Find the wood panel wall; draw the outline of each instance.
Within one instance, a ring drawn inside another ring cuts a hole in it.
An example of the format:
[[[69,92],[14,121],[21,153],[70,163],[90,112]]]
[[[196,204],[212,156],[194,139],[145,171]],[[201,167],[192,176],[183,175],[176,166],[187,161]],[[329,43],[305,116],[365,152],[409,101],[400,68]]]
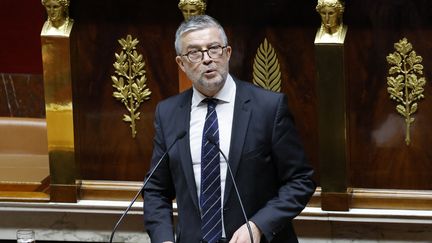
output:
[[[119,0],[96,1],[74,0],[70,8],[70,16],[75,19],[73,35],[74,104],[77,160],[80,166],[81,179],[141,181],[148,168],[152,149],[153,125],[153,112],[158,101],[177,93],[178,87],[178,76],[173,45],[175,29],[183,19],[174,1],[168,0],[155,1]],[[356,188],[366,188],[428,190],[432,188],[431,170],[432,152],[429,148],[432,139],[429,122],[432,118],[432,92],[429,81],[432,73],[431,43],[432,2],[425,0],[386,0],[382,1],[366,0],[352,0],[346,2],[344,22],[349,26],[345,46],[348,115],[349,163],[349,186]],[[215,17],[225,26],[233,51],[230,69],[234,76],[247,81],[252,81],[253,59],[259,45],[266,38],[276,50],[281,66],[283,84],[281,90],[289,96],[289,103],[312,165],[317,171],[315,178],[319,183],[318,130],[316,76],[313,40],[320,21],[315,9],[316,1],[287,1],[279,0],[261,1],[257,0],[249,1],[208,0],[207,13]],[[406,146],[404,141],[405,131],[403,118],[395,112],[396,103],[388,98],[386,80],[388,66],[385,57],[394,50],[393,44],[406,36],[423,60],[427,82],[424,94],[426,99],[419,101],[419,110],[414,116],[416,120],[411,128],[411,146]],[[117,39],[124,38],[128,33],[140,40],[137,51],[143,54],[145,61],[149,88],[152,92],[151,100],[141,105],[141,119],[138,124],[138,135],[136,139],[131,139],[129,125],[120,120],[126,109],[113,98],[110,76],[114,74],[114,53],[121,51]],[[40,94],[39,99],[28,101],[40,110],[43,94],[38,87],[27,89]],[[1,113],[9,116],[3,94],[0,105]],[[41,112],[37,111],[31,116],[41,116]],[[19,95],[31,99],[25,93]]]
[[[347,14],[347,22],[350,27],[348,34],[346,60],[348,68],[346,74],[349,91],[350,155],[350,179],[352,187],[369,188],[412,189],[431,190],[432,186],[431,168],[432,152],[429,148],[432,141],[430,125],[432,118],[432,91],[430,82],[432,77],[432,61],[431,50],[432,46],[431,17],[432,2],[418,0],[416,1],[353,1],[348,5]],[[395,51],[393,44],[404,37],[412,44],[415,51],[423,57],[424,72],[427,82],[424,93],[425,99],[418,102],[419,106],[418,112],[414,116],[415,120],[411,128],[411,146],[406,146],[405,141],[405,121],[396,111],[396,102],[390,100],[387,90],[386,79],[389,67],[385,58],[390,53]]]
[[[44,91],[42,75],[34,74],[24,74],[4,73],[0,73],[0,117],[23,117],[44,118],[45,114]]]
[[[75,1],[70,10],[71,14],[75,20],[75,25],[73,31],[73,58],[72,67],[73,71],[76,155],[76,159],[80,166],[81,178],[87,180],[114,180],[141,181],[148,169],[152,150],[154,108],[158,101],[166,97],[176,94],[178,90],[177,68],[174,60],[173,35],[178,21],[170,18],[168,13],[174,12],[176,6],[164,6],[164,2],[152,3],[141,1],[84,1]],[[137,138],[132,138],[129,124],[122,121],[123,116],[127,111],[123,104],[113,98],[112,94],[114,90],[110,76],[115,75],[113,65],[116,59],[113,53],[120,53],[121,47],[117,40],[124,38],[129,34],[140,41],[136,49],[144,58],[148,89],[152,92],[150,100],[141,104],[140,113],[140,119],[137,123]]]
[[[178,76],[173,45],[175,30],[182,20],[182,16],[175,3],[171,1],[146,2],[138,1],[116,1],[92,2],[76,0],[71,7],[71,15],[75,20],[74,35],[76,40],[74,68],[75,98],[77,151],[83,179],[134,180],[141,180],[148,168],[152,147],[153,125],[153,112],[158,101],[176,93],[178,89]],[[277,50],[283,76],[283,92],[288,93],[292,109],[297,118],[297,122],[304,138],[307,149],[312,161],[316,164],[316,118],[314,86],[314,72],[301,72],[313,66],[313,43],[308,40],[313,40],[315,27],[296,26],[290,19],[280,22],[284,13],[278,4],[284,4],[283,8],[289,7],[282,1],[269,6],[264,5],[266,12],[256,16],[254,9],[263,6],[257,1],[247,5],[227,1],[218,3],[209,1],[208,13],[214,16],[225,26],[233,51],[231,70],[234,76],[251,82],[253,58],[258,47],[266,37]],[[123,105],[113,99],[110,76],[114,74],[112,65],[115,61],[114,52],[120,52],[120,47],[116,39],[124,38],[128,33],[140,40],[137,51],[143,54],[146,66],[149,87],[152,92],[151,100],[142,104],[141,120],[138,124],[138,135],[136,139],[131,139],[129,127],[121,119],[124,109]],[[268,19],[276,9],[279,13],[276,18]],[[230,15],[230,10],[242,15]],[[223,6],[227,6],[227,12],[221,11]],[[249,7],[251,11],[244,11],[242,7]],[[308,45],[296,45],[299,41]],[[297,17],[303,16],[297,13]]]
[[[152,3],[137,1],[93,1],[76,0],[71,7],[71,14],[76,20],[75,32],[76,42],[76,90],[78,150],[83,179],[141,180],[147,169],[151,151],[151,146],[153,112],[157,102],[177,92],[178,80],[173,48],[174,32],[182,17],[174,2],[165,0]],[[390,100],[386,90],[386,79],[388,67],[385,57],[393,50],[393,43],[406,36],[418,53],[424,57],[425,75],[428,80],[432,66],[428,54],[431,48],[430,41],[431,3],[425,0],[375,1],[347,1],[344,21],[348,26],[345,53],[348,113],[349,165],[349,186],[363,188],[430,189],[432,181],[428,175],[432,155],[427,148],[430,143],[428,120],[432,116],[430,102],[431,88],[427,85],[425,93],[426,99],[420,102],[416,120],[412,128],[412,143],[409,147],[404,144],[404,120],[395,111],[396,104]],[[233,75],[247,81],[252,81],[253,59],[259,45],[266,37],[276,50],[281,66],[283,84],[281,90],[289,96],[289,102],[311,163],[317,171],[315,178],[319,183],[319,171],[317,118],[316,75],[313,40],[320,21],[315,9],[316,2],[292,1],[213,1],[209,0],[207,13],[215,17],[225,26],[233,51],[230,69]],[[151,101],[143,103],[142,119],[138,126],[139,136],[134,140],[130,138],[129,128],[120,119],[125,108],[111,97],[112,90],[110,78],[113,73],[114,52],[120,51],[116,40],[130,34],[140,40],[138,51],[144,55],[149,87],[153,91]]]

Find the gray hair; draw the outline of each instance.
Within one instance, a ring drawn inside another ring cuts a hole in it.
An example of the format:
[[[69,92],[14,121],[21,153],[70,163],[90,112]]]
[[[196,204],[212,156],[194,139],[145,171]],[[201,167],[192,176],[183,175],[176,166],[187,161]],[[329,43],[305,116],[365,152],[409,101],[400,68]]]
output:
[[[199,15],[195,16],[191,16],[191,18],[183,22],[182,23],[178,28],[176,32],[175,39],[175,48],[177,55],[180,55],[181,53],[180,39],[185,33],[198,30],[215,27],[219,29],[220,33],[223,43],[223,45],[227,45],[228,43],[227,37],[223,28],[215,19],[207,15]]]

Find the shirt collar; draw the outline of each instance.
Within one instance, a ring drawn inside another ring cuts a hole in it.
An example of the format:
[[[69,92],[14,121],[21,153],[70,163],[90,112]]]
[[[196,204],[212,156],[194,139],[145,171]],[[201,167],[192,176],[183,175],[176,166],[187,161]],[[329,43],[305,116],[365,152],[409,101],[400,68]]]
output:
[[[213,98],[218,99],[220,102],[225,103],[229,103],[234,102],[235,94],[236,90],[236,86],[234,81],[230,74],[228,74],[227,77],[226,81],[223,87],[222,88]],[[194,87],[193,86],[192,106],[199,106],[203,100],[207,97],[201,93]]]

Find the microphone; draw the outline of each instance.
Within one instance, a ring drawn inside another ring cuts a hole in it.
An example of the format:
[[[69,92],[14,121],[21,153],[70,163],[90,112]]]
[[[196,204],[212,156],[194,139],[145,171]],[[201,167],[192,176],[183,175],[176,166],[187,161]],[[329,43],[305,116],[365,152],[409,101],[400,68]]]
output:
[[[217,148],[220,153],[224,158],[226,162],[228,170],[229,173],[232,180],[233,184],[243,215],[245,221],[247,226],[251,243],[254,243],[253,238],[253,236],[249,221],[248,221],[240,195],[235,181],[234,178],[230,165],[227,158],[223,152],[220,148],[219,144],[217,143],[211,135],[207,134],[206,139]]]
[[[182,130],[184,131],[179,132],[175,139],[171,144],[166,151],[161,157],[144,182],[143,185],[133,199],[127,208],[117,222],[112,231],[109,242],[112,243],[113,238],[116,231],[118,227],[127,213],[130,209],[139,196],[143,191],[147,183],[161,163],[165,158],[168,154],[168,153],[177,141],[181,139],[186,135],[186,131]]]

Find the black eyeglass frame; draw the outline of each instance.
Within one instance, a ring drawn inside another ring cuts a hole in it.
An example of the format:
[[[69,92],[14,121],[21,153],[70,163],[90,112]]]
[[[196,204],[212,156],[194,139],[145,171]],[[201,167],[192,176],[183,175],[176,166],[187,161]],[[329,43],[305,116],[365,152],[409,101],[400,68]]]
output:
[[[184,56],[192,63],[197,63],[201,62],[204,58],[204,53],[207,52],[207,55],[212,59],[214,59],[219,58],[223,56],[223,50],[229,46],[227,45],[223,46],[217,45],[216,46],[212,46],[207,49],[203,50],[193,50],[179,56]],[[194,61],[190,58],[190,54],[195,53],[199,53],[197,52],[201,52],[201,58]],[[216,49],[216,48],[221,50],[220,53],[218,53],[216,57],[211,56],[214,55],[216,54],[210,54],[209,50],[210,51],[212,49]]]

